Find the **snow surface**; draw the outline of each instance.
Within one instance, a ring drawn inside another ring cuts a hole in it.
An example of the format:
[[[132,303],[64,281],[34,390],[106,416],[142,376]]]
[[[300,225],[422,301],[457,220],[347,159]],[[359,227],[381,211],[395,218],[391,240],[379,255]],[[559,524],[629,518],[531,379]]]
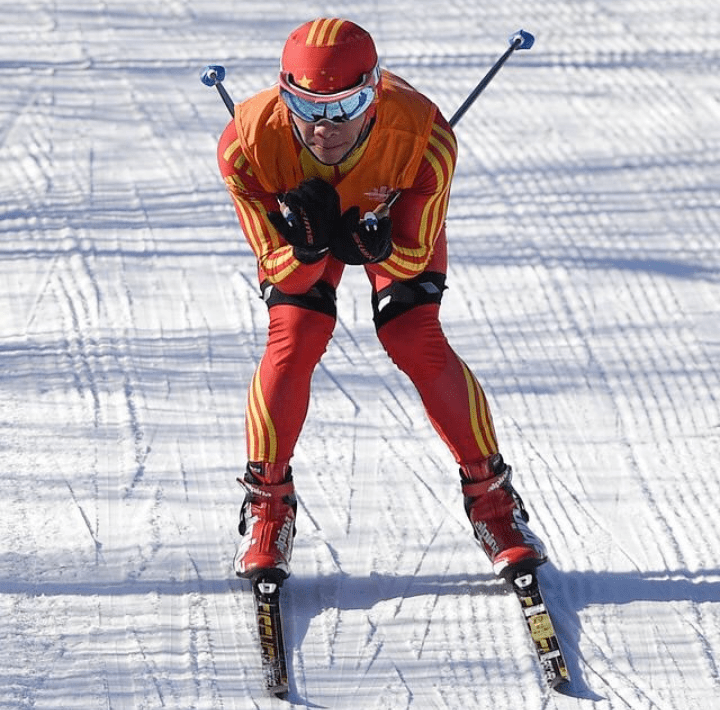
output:
[[[720,544],[718,533],[720,422],[720,6],[715,0],[559,1],[232,2],[228,0],[3,0],[0,28],[1,394],[0,429],[0,707],[53,709],[418,708],[710,710],[720,703]],[[542,574],[573,673],[573,698],[547,693],[515,601],[493,577],[463,518],[455,464],[428,424],[414,390],[381,352],[372,328],[367,281],[359,268],[348,269],[340,293],[336,336],[316,375],[309,420],[294,460],[301,507],[293,576],[285,588],[292,681],[289,703],[263,696],[250,593],[230,572],[241,493],[234,480],[244,465],[243,412],[246,386],[262,352],[267,315],[255,289],[254,263],[216,169],[215,143],[229,116],[216,93],[198,81],[206,63],[225,63],[227,88],[237,100],[273,82],[283,41],[292,27],[319,15],[346,15],[373,31],[385,64],[423,90],[450,116],[521,26],[537,36],[533,50],[516,54],[458,126],[460,158],[448,223],[452,264],[443,314],[447,336],[487,389],[505,456],[553,558]]]

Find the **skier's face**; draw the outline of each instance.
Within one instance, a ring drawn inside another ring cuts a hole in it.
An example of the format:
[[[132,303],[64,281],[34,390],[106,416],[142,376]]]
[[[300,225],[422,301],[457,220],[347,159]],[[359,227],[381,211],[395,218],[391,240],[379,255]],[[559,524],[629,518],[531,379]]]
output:
[[[319,161],[327,165],[334,165],[340,163],[346,155],[355,145],[362,131],[366,116],[362,115],[354,119],[339,123],[325,119],[315,122],[307,122],[292,113],[291,115],[301,140]]]

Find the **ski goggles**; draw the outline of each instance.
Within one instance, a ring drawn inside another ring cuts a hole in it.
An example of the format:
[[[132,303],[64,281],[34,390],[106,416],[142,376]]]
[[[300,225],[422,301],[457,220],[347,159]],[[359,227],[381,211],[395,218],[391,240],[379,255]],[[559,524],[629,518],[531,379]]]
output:
[[[328,120],[339,123],[351,120],[360,116],[367,111],[374,101],[376,96],[376,89],[380,73],[379,66],[370,74],[365,75],[359,84],[350,89],[332,94],[314,94],[290,83],[289,76],[280,75],[280,95],[284,102],[292,113],[302,120],[311,123],[323,120]]]

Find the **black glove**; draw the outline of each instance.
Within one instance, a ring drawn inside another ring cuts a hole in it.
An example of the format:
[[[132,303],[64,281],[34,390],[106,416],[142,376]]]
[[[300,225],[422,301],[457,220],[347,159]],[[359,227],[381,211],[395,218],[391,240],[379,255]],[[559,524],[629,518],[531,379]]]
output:
[[[348,265],[355,265],[381,262],[388,258],[392,251],[392,223],[390,218],[386,216],[382,218],[375,223],[360,221],[360,208],[355,205],[342,214],[339,231],[334,235],[330,245],[330,249],[333,256]]]
[[[290,220],[286,219],[280,212],[268,212],[268,218],[285,240],[294,247],[295,258],[304,263],[313,263],[319,261],[328,251],[331,234],[337,231],[340,220],[340,198],[334,187],[319,178],[312,178],[302,182],[295,188],[280,196],[281,201],[287,206],[291,214]]]

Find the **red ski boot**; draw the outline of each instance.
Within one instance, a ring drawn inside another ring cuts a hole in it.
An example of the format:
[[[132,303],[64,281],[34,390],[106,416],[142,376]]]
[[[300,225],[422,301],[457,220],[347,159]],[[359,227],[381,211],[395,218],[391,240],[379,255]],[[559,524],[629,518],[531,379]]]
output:
[[[249,463],[244,479],[237,479],[247,493],[241,509],[238,530],[242,536],[234,560],[234,568],[238,577],[255,578],[269,571],[275,579],[283,580],[291,574],[289,569],[295,532],[295,519],[297,506],[290,466],[262,463]],[[280,483],[270,483],[271,480],[280,480]]]
[[[512,468],[505,464],[499,453],[480,463],[464,466],[460,471],[466,511],[474,530],[475,537],[491,561],[495,575],[505,576],[518,569],[531,569],[545,562],[547,558],[544,544],[530,529],[527,524],[529,517],[520,497],[511,485]]]

